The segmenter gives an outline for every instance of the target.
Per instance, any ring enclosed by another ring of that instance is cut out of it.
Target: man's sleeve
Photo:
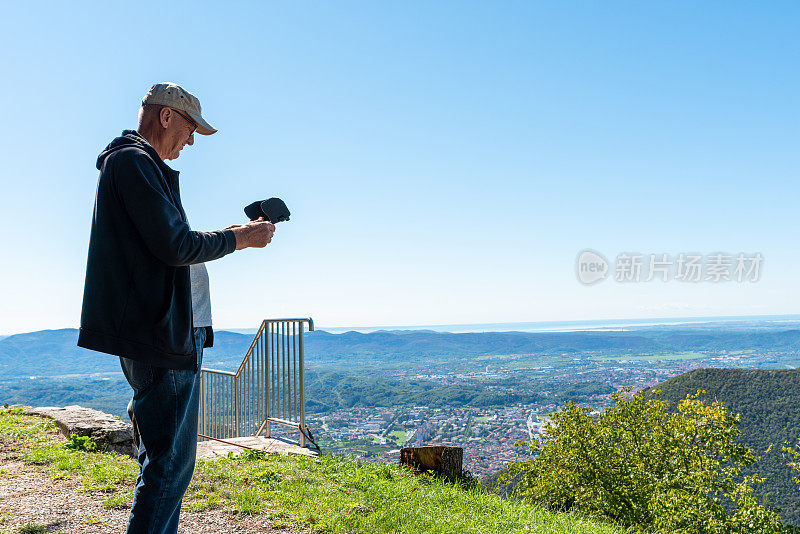
[[[187,223],[183,220],[180,212],[169,197],[152,162],[146,155],[132,151],[116,155],[114,163],[115,184],[120,200],[136,229],[153,255],[170,266],[182,266],[214,260],[234,251],[236,246],[236,238],[231,230],[208,232],[192,231]]]

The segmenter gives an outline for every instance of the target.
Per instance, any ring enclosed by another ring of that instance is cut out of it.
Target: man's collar
[[[180,173],[173,169],[162,160],[155,148],[152,146],[142,134],[135,130],[124,130],[121,135],[128,137],[133,137],[142,144],[144,148],[166,175],[177,181]]]

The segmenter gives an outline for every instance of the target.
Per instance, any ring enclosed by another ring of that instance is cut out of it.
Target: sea
[[[717,316],[588,320],[560,321],[487,323],[419,325],[365,326],[332,326],[316,325],[314,330],[323,330],[330,333],[358,332],[365,333],[380,331],[427,331],[457,333],[486,332],[569,332],[592,331],[629,331],[657,327],[707,328],[723,327],[730,329],[760,329],[775,330],[800,328],[800,315],[757,315],[753,316]],[[248,329],[222,328],[224,330],[246,334],[253,334],[258,330],[253,328]]]

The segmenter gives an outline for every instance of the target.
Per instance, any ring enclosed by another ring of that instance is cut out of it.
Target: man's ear
[[[169,122],[172,118],[171,109],[164,106],[160,111],[159,116],[159,121],[162,128],[167,129]]]

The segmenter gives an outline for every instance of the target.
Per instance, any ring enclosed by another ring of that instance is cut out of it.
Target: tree
[[[751,534],[779,533],[784,529],[777,511],[758,503],[752,488],[761,480],[756,476],[741,477],[742,468],[753,464],[757,459],[752,449],[737,443],[739,415],[730,412],[720,403],[705,404],[695,395],[689,395],[671,412],[669,402],[624,390],[613,394],[615,405],[594,416],[590,409],[570,402],[545,424],[543,438],[524,443],[536,456],[533,460],[513,462],[509,467],[510,476],[521,475],[515,491],[521,497],[557,510],[573,510],[604,517],[633,530],[694,534],[746,533]]]

